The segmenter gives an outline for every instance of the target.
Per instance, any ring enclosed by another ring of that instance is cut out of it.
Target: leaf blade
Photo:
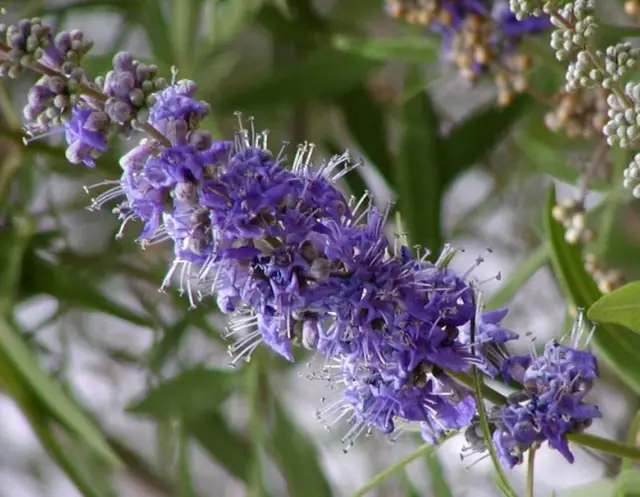
[[[227,96],[213,107],[224,113],[235,111],[239,109],[248,110],[262,109],[286,104],[291,105],[312,99],[332,96],[355,87],[366,78],[369,72],[378,67],[378,63],[354,54],[348,54],[329,48],[324,48],[316,51],[294,66],[284,68],[261,82],[233,95]]]
[[[43,371],[15,331],[4,319],[0,319],[0,346],[8,359],[32,390],[34,395],[44,404],[69,431],[76,434],[88,444],[103,461],[113,467],[121,466],[121,462],[102,434],[77,406],[69,399],[60,386]]]
[[[418,244],[436,253],[442,246],[441,199],[444,187],[442,172],[445,168],[443,142],[441,138],[439,120],[431,101],[426,92],[420,92],[407,102],[402,108],[400,148],[398,155],[398,164],[396,169],[398,194],[403,220],[409,233],[409,238],[412,245]],[[411,87],[421,80],[421,74],[416,66],[409,69],[405,82],[405,87]]]
[[[552,211],[555,201],[555,190],[552,186],[549,193],[544,219],[544,226],[551,249],[551,259],[554,272],[567,299],[578,308],[587,309],[602,296],[595,282],[586,271],[578,248],[567,243],[564,237],[564,228],[553,218]],[[640,392],[640,367],[638,367],[638,356],[633,352],[640,350],[640,338],[637,334],[613,324],[597,326],[592,342],[594,346],[605,360],[624,382],[636,392]]]
[[[185,419],[197,417],[220,405],[232,391],[235,376],[223,370],[212,370],[199,366],[184,372],[162,383],[127,408],[129,412],[149,415],[159,420],[164,420],[174,417]]]

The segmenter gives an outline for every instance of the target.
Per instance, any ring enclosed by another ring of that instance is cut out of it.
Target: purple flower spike
[[[105,134],[97,129],[101,127],[96,123],[102,120],[99,112],[88,109],[74,107],[72,111],[72,115],[70,120],[64,123],[65,131],[65,136],[68,146],[66,154],[67,159],[72,163],[77,164],[81,162],[90,167],[95,167],[95,157],[107,150],[107,139]]]
[[[593,419],[602,417],[598,407],[583,401],[598,376],[597,360],[590,352],[576,348],[586,327],[581,314],[576,321],[570,337],[571,346],[562,345],[553,339],[546,345],[544,354],[538,358],[522,357],[513,357],[506,360],[502,368],[504,377],[522,378],[525,390],[518,393],[508,405],[494,408],[490,419],[494,425],[493,442],[504,466],[512,467],[522,462],[522,456],[525,451],[546,441],[553,448],[557,450],[571,463],[575,459],[569,448],[566,434],[578,433],[589,427]]]

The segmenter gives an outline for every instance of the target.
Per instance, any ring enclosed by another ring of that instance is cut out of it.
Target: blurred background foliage
[[[176,291],[157,293],[171,256],[162,244],[142,251],[130,235],[116,241],[116,216],[83,210],[90,200],[81,188],[118,175],[118,155],[132,145],[125,142],[112,147],[94,171],[68,165],[58,136],[23,146],[20,113],[29,80],[25,78],[0,85],[0,413],[0,496],[177,496],[232,495],[315,497],[352,494],[375,474],[405,456],[418,442],[408,433],[393,447],[384,440],[364,440],[350,453],[342,454],[339,431],[324,433],[314,415],[325,388],[306,379],[305,357],[295,366],[260,351],[249,364],[230,369],[222,335],[225,323],[209,300],[192,311]],[[345,178],[345,188],[357,195],[370,189],[382,205],[393,200],[412,242],[436,250],[447,240],[466,249],[461,265],[492,247],[491,260],[483,268],[490,307],[512,302],[510,324],[521,332],[531,331],[541,339],[566,331],[567,309],[559,289],[582,289],[581,273],[559,287],[549,268],[583,267],[579,253],[568,251],[551,218],[547,190],[553,180],[560,194],[571,193],[593,152],[593,143],[549,132],[543,123],[550,104],[535,95],[550,95],[563,84],[564,67],[555,61],[544,36],[525,47],[535,60],[530,94],[519,95],[508,106],[497,106],[492,84],[464,85],[453,69],[439,60],[439,39],[385,17],[381,0],[117,0],[43,1],[4,1],[8,19],[38,15],[60,28],[81,28],[97,43],[85,67],[92,76],[107,72],[114,52],[125,49],[169,75],[172,65],[199,85],[199,97],[211,103],[213,111],[205,126],[218,137],[230,137],[236,110],[256,117],[257,126],[269,129],[273,149],[281,142],[315,142],[319,157],[349,148],[365,165]],[[620,170],[630,161],[619,154],[598,161],[598,175],[589,184],[589,221],[598,232],[592,250],[632,280],[640,274],[637,252],[640,210],[621,189]],[[461,442],[450,442],[436,454],[423,457],[373,489],[371,494],[390,496],[495,495],[484,460],[467,471],[456,455]],[[624,345],[607,349],[617,377],[605,370],[599,393],[606,420],[595,428],[610,436],[623,439],[640,399],[640,365]],[[541,493],[616,474],[617,462],[581,452],[575,465],[558,474],[554,455],[537,458]],[[601,29],[603,46],[635,32],[613,26],[620,6],[610,4],[612,23]],[[515,472],[516,487],[523,484],[522,473]],[[503,280],[490,279],[500,269]]]

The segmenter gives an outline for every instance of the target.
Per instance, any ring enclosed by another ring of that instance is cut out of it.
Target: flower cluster
[[[345,197],[336,183],[354,167],[346,153],[322,162],[313,160],[314,145],[301,144],[289,164],[284,147],[275,154],[270,150],[267,131],[256,132],[252,119],[245,123],[239,114],[239,126],[232,140],[215,141],[200,125],[211,109],[196,98],[196,84],[187,80],[167,82],[156,76],[156,68],[135,61],[128,52],[115,55],[110,73],[90,83],[77,62],[89,45],[77,31],[54,38],[34,19],[6,29],[6,43],[0,45],[9,74],[27,66],[44,74],[31,91],[25,114],[28,130],[64,129],[69,161],[94,166],[96,157],[107,149],[110,134],[128,136],[140,129],[148,135],[120,159],[121,177],[88,188],[105,190],[91,200],[93,210],[110,204],[122,222],[118,237],[133,220],[144,224],[138,239],[142,246],[166,241],[172,244],[174,257],[161,288],[167,288],[176,276],[192,307],[201,299],[215,299],[220,310],[231,316],[227,334],[237,339],[229,348],[233,363],[248,359],[260,343],[292,362],[294,346],[302,345],[324,358],[324,365],[315,376],[341,388],[339,400],[318,412],[328,425],[345,418],[351,425],[343,440],[347,449],[358,437],[375,429],[391,436],[404,422],[420,423],[424,440],[435,444],[445,432],[466,427],[474,420],[477,405],[470,391],[452,376],[478,370],[489,376],[507,374],[523,383],[528,401],[503,407],[495,418],[495,441],[510,464],[530,437],[520,432],[521,419],[541,428],[544,436],[559,447],[565,434],[582,429],[595,414],[585,409],[581,399],[597,370],[591,355],[553,344],[540,359],[516,357],[499,366],[500,346],[518,336],[501,325],[507,309],[485,312],[473,284],[448,266],[454,251],[448,246],[435,262],[413,255],[401,237],[391,238],[384,232],[391,207],[377,209],[368,194],[359,199]],[[518,364],[525,373],[519,377],[509,365]],[[541,441],[538,434],[529,444]]]
[[[599,376],[598,365],[595,356],[578,346],[586,328],[581,314],[576,321],[570,335],[569,346],[554,340],[547,343],[542,356],[511,356],[504,361],[501,367],[504,381],[515,381],[523,386],[523,390],[509,395],[507,405],[494,406],[489,416],[493,444],[500,462],[505,466],[512,467],[522,462],[522,456],[527,450],[541,446],[545,441],[553,448],[559,451],[569,462],[573,462],[574,457],[569,448],[567,435],[581,432],[589,426],[595,418],[600,418],[601,414],[597,406],[585,402],[585,397],[590,391],[594,382]],[[478,420],[466,429],[467,449],[475,452],[485,450],[485,442],[478,437]]]
[[[519,20],[512,14],[506,1],[460,0],[433,1],[429,0],[387,0],[387,10],[394,18],[404,18],[407,22],[426,26],[443,37],[443,56],[457,65],[463,79],[470,83],[476,82],[481,76],[491,75],[498,89],[498,98],[500,103],[509,104],[515,94],[525,91],[528,85],[528,74],[531,67],[531,57],[519,51],[521,41],[528,36],[540,33],[549,28],[550,24],[547,18],[530,17]]]
[[[547,0],[511,0],[510,5],[512,11],[520,18],[526,15],[548,15],[555,28],[551,36],[551,44],[559,60],[569,60],[566,76],[566,91],[598,87],[606,93],[606,108],[607,118],[601,128],[609,146],[631,147],[637,140],[640,135],[640,84],[624,80],[630,71],[636,67],[640,56],[640,49],[634,47],[628,42],[619,43],[600,50],[593,48],[594,36],[597,30],[594,0],[576,0],[567,3],[562,7],[557,7],[555,2]],[[624,186],[632,191],[634,196],[640,196],[637,166],[635,159],[624,173]],[[630,14],[634,13],[634,2],[627,2],[624,7]]]

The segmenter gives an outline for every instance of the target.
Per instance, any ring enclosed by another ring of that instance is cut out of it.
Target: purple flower
[[[205,102],[199,101],[193,98],[197,90],[197,86],[193,81],[187,80],[182,80],[153,95],[155,102],[150,109],[149,118],[149,122],[153,125],[163,134],[167,134],[167,122],[170,120],[182,120],[189,124],[189,128],[195,128],[199,123],[209,112],[209,106]]]
[[[574,459],[566,438],[566,434],[581,432],[589,426],[594,418],[602,417],[598,407],[583,401],[594,381],[599,376],[597,360],[591,353],[576,347],[585,328],[581,315],[574,326],[571,336],[571,346],[562,345],[555,340],[548,343],[542,356],[535,358],[519,356],[508,359],[502,369],[505,376],[514,378],[523,383],[525,390],[519,393],[516,399],[505,406],[495,407],[491,415],[491,420],[494,425],[493,442],[503,464],[512,467],[522,461],[522,454],[531,447],[547,441],[551,447],[557,450],[571,463]]]
[[[341,398],[336,402],[318,411],[318,417],[329,426],[344,418],[351,427],[342,439],[346,451],[361,436],[369,433],[375,429],[389,436],[396,432],[398,423],[417,422],[422,423],[423,436],[428,442],[435,443],[446,431],[458,429],[469,424],[475,412],[475,402],[469,392],[456,384],[446,376],[426,375],[412,383],[398,388],[390,381],[386,381],[376,370],[353,362],[349,359],[343,359],[340,364],[340,377],[346,384]]]
[[[64,122],[65,136],[68,146],[66,152],[67,159],[72,163],[77,164],[81,162],[90,167],[95,167],[95,157],[107,150],[107,139],[105,133],[99,129],[105,121],[102,118],[102,113],[86,108],[74,106],[72,111],[71,120]]]

